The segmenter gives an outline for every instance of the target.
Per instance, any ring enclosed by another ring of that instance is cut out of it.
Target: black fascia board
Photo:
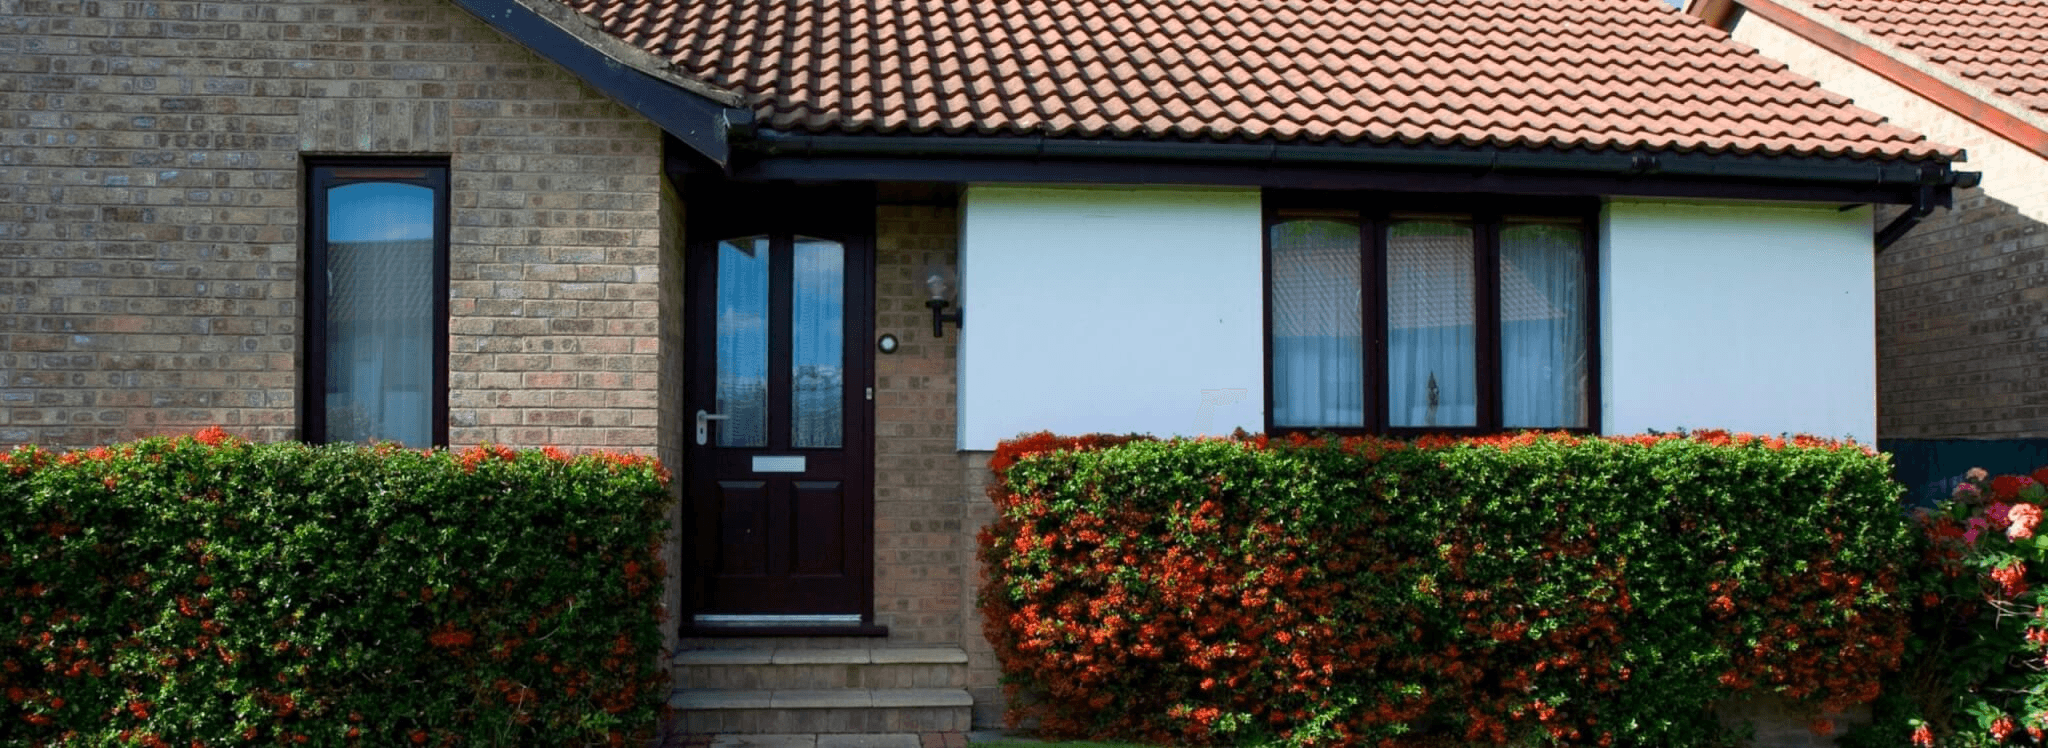
[[[1365,189],[1431,192],[1763,199],[1912,204],[1924,199],[1923,186],[1945,195],[1952,187],[1974,185],[1978,174],[1953,171],[1943,159],[1917,162],[1840,158],[1627,151],[1558,151],[1469,148],[1104,140],[1022,137],[828,135],[783,133],[762,129],[735,158],[730,174],[739,179],[981,182],[985,181],[1150,184],[1207,184],[1310,189]]]
[[[721,165],[728,163],[732,152],[727,135],[730,123],[751,121],[751,111],[732,108],[620,62],[587,45],[573,35],[513,0],[453,0],[454,4],[543,57],[563,67],[593,87],[651,121],[712,162]]]

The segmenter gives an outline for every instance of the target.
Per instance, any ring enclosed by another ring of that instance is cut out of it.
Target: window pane
[[[1388,298],[1388,423],[1398,427],[1459,427],[1476,425],[1477,411],[1475,320],[1475,274],[1472,228],[1469,223],[1438,220],[1398,220],[1389,225],[1387,248]]]
[[[435,190],[424,186],[371,182],[333,187],[326,192],[326,270],[327,274],[325,440],[333,442],[396,441],[417,449],[432,446],[434,340]]]
[[[729,417],[715,426],[717,447],[765,447],[767,432],[768,319],[770,246],[767,236],[755,236],[720,241],[717,263],[716,371],[715,386],[717,412]]]
[[[792,332],[793,360],[792,444],[796,447],[840,447],[842,438],[844,301],[844,251],[839,242],[800,236],[794,242],[794,280]]]
[[[1551,223],[1510,223],[1502,230],[1500,274],[1503,425],[1510,428],[1560,428],[1589,426],[1588,377],[1583,239],[1580,226]]]
[[[1360,242],[1356,221],[1328,220],[1295,220],[1278,223],[1271,229],[1271,265],[1273,421],[1276,426],[1364,426],[1366,416],[1363,383]]]

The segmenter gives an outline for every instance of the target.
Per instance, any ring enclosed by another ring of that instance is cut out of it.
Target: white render
[[[1602,431],[1611,435],[1656,430],[1718,428],[1762,434],[1807,433],[1874,444],[1876,430],[1875,300],[1871,210],[1867,207],[1732,204],[1616,199],[1603,209],[1601,240]]]
[[[962,198],[960,297],[967,317],[959,348],[958,440],[961,449],[986,450],[1020,433],[1043,430],[1066,434],[1143,432],[1159,435],[1227,434],[1238,428],[1263,429],[1262,197],[1257,189],[1118,187],[1106,188],[973,185]]]
[[[961,296],[968,317],[959,348],[959,448],[980,451],[1023,432],[1190,435],[1262,430],[1264,394],[1262,219],[1259,191],[1247,189],[1062,187],[974,185],[962,197]],[[1872,443],[1876,432],[1872,212],[1867,206],[1614,199],[1603,208],[1600,229],[1601,432],[1717,428],[1765,434],[1808,433]]]

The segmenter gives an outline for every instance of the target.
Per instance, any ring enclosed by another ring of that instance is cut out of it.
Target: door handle
[[[730,418],[730,414],[714,414],[700,408],[696,413],[695,420],[695,437],[697,445],[705,445],[708,441],[708,434],[709,422],[715,420],[726,420]]]

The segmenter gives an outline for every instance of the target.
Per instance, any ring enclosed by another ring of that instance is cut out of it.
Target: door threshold
[[[682,635],[709,637],[816,636],[878,637],[887,635],[888,627],[865,622],[860,614],[796,615],[758,614],[737,615],[731,614],[699,614],[683,627]]]

